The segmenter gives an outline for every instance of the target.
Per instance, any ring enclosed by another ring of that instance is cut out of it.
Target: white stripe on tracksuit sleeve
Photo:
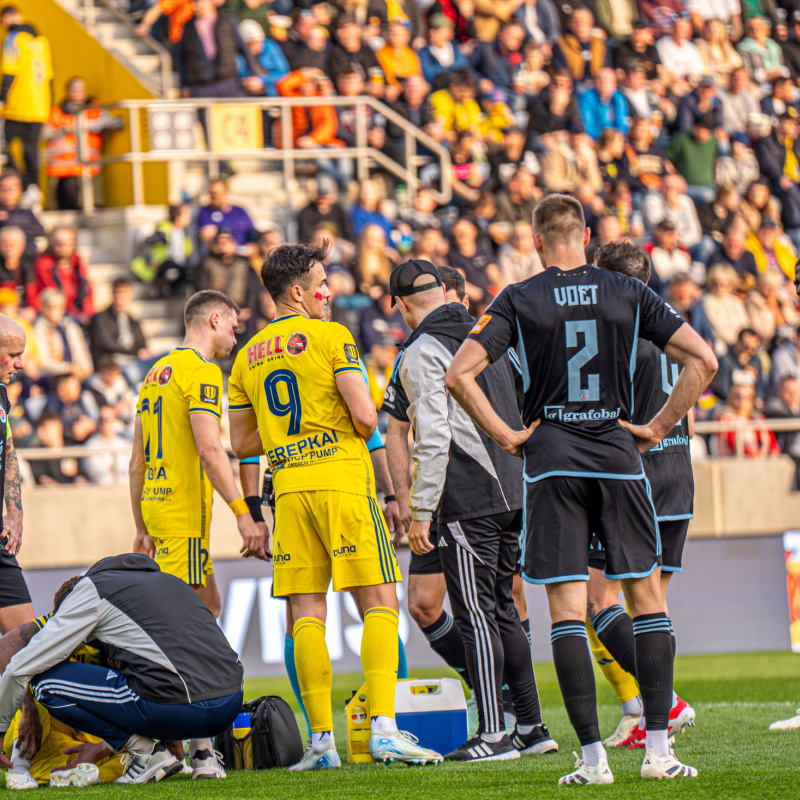
[[[405,352],[401,366],[399,376],[410,403],[407,414],[414,430],[414,444],[411,455],[415,466],[415,479],[410,494],[410,504],[413,520],[430,520],[439,504],[446,477],[451,439],[448,405],[449,397],[444,384],[445,375],[452,357],[445,347],[431,336],[423,335]]]
[[[66,598],[56,614],[50,619],[42,630],[35,634],[28,645],[14,656],[0,679],[0,731],[7,731],[27,692],[31,678],[64,661],[91,635],[97,624],[100,599],[91,580],[83,578]]]

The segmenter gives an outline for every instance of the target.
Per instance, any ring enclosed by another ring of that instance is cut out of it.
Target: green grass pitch
[[[697,726],[678,738],[675,749],[677,756],[700,771],[699,778],[659,782],[642,780],[638,774],[644,751],[610,751],[610,763],[616,782],[611,787],[557,786],[557,778],[574,768],[573,750],[580,750],[563,707],[552,664],[537,664],[537,676],[545,721],[561,747],[558,755],[531,756],[510,762],[464,766],[408,767],[404,765],[345,765],[342,770],[318,773],[291,774],[284,770],[230,773],[226,781],[194,781],[182,776],[143,786],[110,786],[56,790],[60,793],[78,791],[86,795],[159,797],[168,800],[231,799],[276,800],[345,800],[351,798],[395,798],[404,800],[440,798],[474,800],[563,797],[568,794],[617,800],[644,798],[708,798],[718,800],[797,798],[800,784],[800,731],[772,732],[767,729],[770,722],[792,716],[800,702],[800,656],[788,653],[677,657],[675,679],[676,690],[697,709]],[[345,761],[344,702],[361,683],[359,675],[334,675],[334,714],[337,744]],[[608,735],[620,719],[616,699],[598,671],[598,698],[602,733]],[[295,707],[288,679],[247,680],[246,697],[278,693]],[[432,671],[412,672],[412,677],[433,677]]]

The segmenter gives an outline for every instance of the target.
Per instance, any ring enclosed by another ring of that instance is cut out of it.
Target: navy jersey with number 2
[[[515,349],[522,365],[525,396],[522,418],[526,426],[541,418],[542,423],[524,446],[526,478],[529,482],[552,476],[621,477],[642,475],[642,463],[632,435],[618,424],[618,419],[631,420],[634,413],[633,380],[636,368],[637,341],[640,336],[662,349],[684,322],[655,293],[637,279],[587,266],[565,271],[553,266],[526,281],[506,287],[497,297],[469,335],[483,345],[493,361],[502,356],[509,346]]]

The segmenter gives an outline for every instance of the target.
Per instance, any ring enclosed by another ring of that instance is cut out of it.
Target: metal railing
[[[771,431],[775,433],[800,432],[800,419],[768,419],[751,420],[699,421],[695,422],[695,435],[714,435],[734,433],[735,451],[736,457],[744,457],[744,435],[751,431]],[[730,456],[717,456],[709,454],[713,457],[726,458]]]
[[[439,163],[440,175],[440,188],[431,192],[438,203],[447,204],[452,196],[451,158],[448,150],[391,108],[369,96],[347,97],[331,97],[150,100],[132,100],[103,105],[106,109],[124,111],[131,142],[129,153],[105,156],[99,161],[102,165],[128,163],[132,165],[133,204],[144,204],[144,183],[143,166],[148,163],[206,162],[211,177],[213,165],[220,161],[253,160],[282,162],[285,187],[291,191],[296,185],[295,162],[328,159],[352,158],[356,161],[356,176],[361,181],[369,176],[370,161],[405,182],[412,203],[419,185],[418,168],[430,161],[431,156],[418,156],[418,147],[426,148]],[[207,115],[212,107],[227,106],[253,106],[263,110],[276,110],[282,133],[282,148],[217,149],[210,126],[206,125],[206,136],[211,138],[208,148],[150,150],[149,142],[143,142],[142,112],[189,110],[196,114],[200,111]],[[293,147],[292,110],[298,107],[354,107],[356,142],[355,147],[301,149]],[[368,144],[367,109],[383,116],[403,131],[403,149],[405,164],[401,164],[382,151]],[[85,169],[82,184],[85,211],[90,212],[95,209],[92,182]],[[78,152],[79,160],[85,164],[87,154]]]
[[[91,30],[96,23],[98,7],[113,14],[116,20],[127,28],[133,39],[135,26],[128,16],[115,4],[107,0],[80,0],[84,25]],[[154,55],[160,56],[160,84],[157,88],[158,93],[165,97],[169,97],[173,89],[173,82],[172,59],[168,50],[151,35],[140,37],[134,37],[139,41],[144,42]],[[138,79],[152,88],[152,77],[138,70],[129,56],[118,50],[113,55],[124,59],[126,67],[132,71]],[[113,41],[100,37],[105,48],[114,51]]]

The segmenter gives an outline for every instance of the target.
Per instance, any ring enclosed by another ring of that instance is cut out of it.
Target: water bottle
[[[275,497],[274,493],[272,473],[268,467],[264,472],[262,488],[262,496],[261,501],[262,505],[267,505],[274,510],[275,508]]]
[[[234,738],[239,739],[245,738],[251,731],[251,717],[249,712],[240,712],[237,716],[233,724],[232,729]]]

